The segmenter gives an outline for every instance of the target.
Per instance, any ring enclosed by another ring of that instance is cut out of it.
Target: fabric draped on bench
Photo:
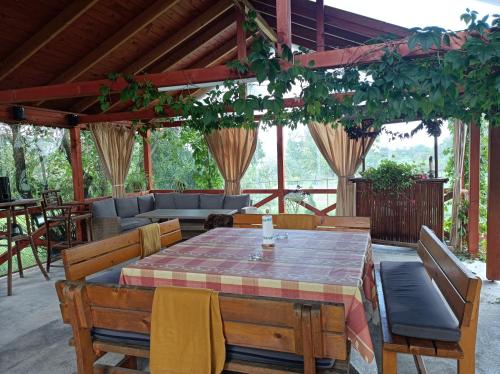
[[[388,316],[392,333],[408,337],[455,342],[460,341],[460,331],[458,322],[430,278],[421,262],[397,262],[388,261],[380,263],[380,270]]]

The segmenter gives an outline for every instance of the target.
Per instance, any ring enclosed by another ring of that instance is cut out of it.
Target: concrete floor
[[[51,271],[51,281],[45,281],[37,269],[31,269],[25,272],[25,279],[14,278],[13,296],[6,297],[6,278],[0,278],[0,373],[19,374],[66,374],[75,372],[75,357],[73,348],[67,345],[72,332],[69,327],[62,324],[57,297],[54,287],[54,281],[64,277],[63,269],[54,267]],[[477,343],[477,374],[500,374],[500,283],[485,281],[482,290]],[[411,249],[374,245],[375,261],[384,260],[417,260],[416,252]],[[429,373],[456,373],[456,363],[451,360],[425,358]],[[399,367],[398,373],[416,373],[412,357],[407,355],[399,355],[398,361]],[[378,371],[375,365],[368,366],[354,352],[352,362],[355,369],[362,374]],[[380,362],[380,338],[377,326],[371,325],[373,341],[377,351],[377,361]],[[473,262],[466,265],[484,279],[485,265],[479,262]]]

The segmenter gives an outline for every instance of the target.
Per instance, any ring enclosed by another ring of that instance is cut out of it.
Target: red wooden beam
[[[151,135],[151,131],[147,130],[146,134],[143,137],[143,152],[144,170],[147,184],[146,189],[149,190],[154,189],[153,168],[151,148],[151,142],[150,144]]]
[[[127,84],[123,79],[113,82],[105,79],[91,81],[79,82],[6,90],[0,91],[0,104],[15,103],[89,96],[99,96],[101,86],[108,85],[113,93],[121,91]],[[316,68],[335,68],[355,64],[365,64],[379,61],[388,46],[384,43],[311,53],[297,56],[296,60],[306,67],[312,61]],[[213,66],[215,67],[190,69],[143,75],[138,75],[134,78],[140,82],[148,81],[159,87],[163,87],[237,79],[254,77],[253,74],[242,75],[224,66]],[[410,52],[406,40],[393,43],[399,53],[404,57],[412,58],[428,56],[434,54],[436,50],[423,51],[419,49]],[[451,47],[443,47],[441,51],[459,49],[465,40],[465,33],[458,33],[459,38],[451,38]]]
[[[500,165],[500,127],[495,128],[490,124],[489,137],[489,161],[488,200],[487,233],[486,276],[488,280],[500,280],[500,169],[498,165]]]
[[[285,204],[284,200],[285,190],[284,160],[283,130],[283,126],[276,126],[277,136],[277,166],[278,188],[278,203],[279,213],[285,213]]]
[[[70,136],[71,161],[74,201],[84,201],[84,188],[83,167],[82,160],[81,137],[81,132],[79,127],[74,127],[69,130]]]
[[[469,204],[468,213],[469,217],[468,226],[468,249],[470,254],[475,257],[477,256],[479,248],[479,214],[480,192],[480,128],[474,122],[470,126],[469,162]]]
[[[23,105],[25,117],[25,119],[21,122],[52,127],[69,127],[67,119],[67,115],[73,113],[42,108],[27,106]],[[12,123],[16,121],[13,115],[13,109],[12,105],[0,104],[0,121]]]
[[[323,0],[316,0],[316,51],[324,51],[325,49],[324,18],[324,4]]]
[[[280,48],[280,46],[284,44],[290,47],[292,42],[291,19],[291,0],[276,0],[277,35],[278,37],[278,51]]]

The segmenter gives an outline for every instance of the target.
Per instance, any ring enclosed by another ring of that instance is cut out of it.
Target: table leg
[[[8,259],[7,282],[7,295],[10,296],[12,295],[12,223],[11,216],[12,210],[9,208],[7,215],[7,255]]]

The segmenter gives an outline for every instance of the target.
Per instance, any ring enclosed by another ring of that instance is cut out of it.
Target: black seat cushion
[[[108,269],[104,270],[93,275],[86,279],[87,283],[94,283],[115,284],[119,284],[119,281],[121,273],[122,266],[115,266],[115,267]]]
[[[233,360],[244,361],[263,364],[284,366],[291,369],[303,369],[303,357],[295,354],[275,351],[243,347],[231,345],[226,345],[226,355],[228,360]],[[128,344],[148,348],[150,344],[150,335],[131,332],[118,331],[99,328],[94,328],[92,334],[94,339],[111,343]],[[334,360],[330,359],[316,359],[316,367],[319,369],[333,368]]]
[[[388,318],[392,333],[403,336],[426,339],[456,342],[460,341],[460,333],[458,321],[451,311],[443,298],[427,273],[423,264],[419,262],[395,262],[387,261],[380,264],[380,272],[383,287]]]

